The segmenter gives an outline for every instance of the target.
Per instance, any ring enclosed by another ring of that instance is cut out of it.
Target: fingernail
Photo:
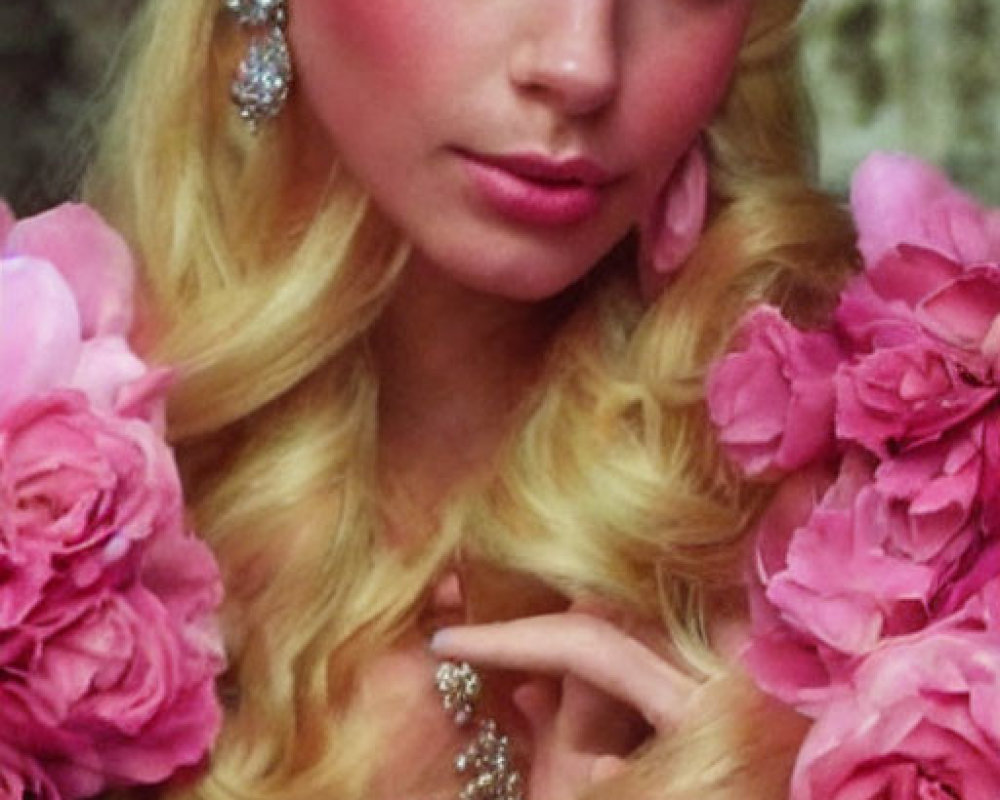
[[[626,762],[621,758],[614,756],[601,756],[596,758],[592,765],[591,770],[590,778],[592,782],[599,782],[609,780],[615,777],[624,771]]]
[[[429,649],[436,653],[446,649],[451,639],[451,634],[450,629],[444,628],[434,633],[429,642]]]

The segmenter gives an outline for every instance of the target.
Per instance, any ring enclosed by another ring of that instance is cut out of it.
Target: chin
[[[557,296],[584,278],[601,260],[604,253],[572,253],[566,245],[540,248],[507,248],[507,252],[503,252],[502,245],[490,247],[486,242],[474,249],[460,246],[446,252],[432,253],[422,251],[429,262],[444,276],[472,291],[514,301],[529,302],[543,301]]]
[[[527,302],[537,302],[547,300],[560,294],[581,279],[589,270],[564,272],[552,269],[550,265],[536,269],[525,268],[523,264],[515,268],[487,272],[479,271],[471,275],[467,270],[460,274],[452,274],[453,279],[474,291],[514,301]]]

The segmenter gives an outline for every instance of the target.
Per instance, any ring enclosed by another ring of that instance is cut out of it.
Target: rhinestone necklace
[[[512,765],[509,738],[500,731],[494,718],[486,718],[478,721],[476,733],[467,747],[455,757],[454,766],[457,773],[467,781],[457,800],[523,800],[523,788],[521,775]],[[442,705],[459,727],[468,727],[476,718],[476,704],[482,693],[482,680],[476,671],[467,663],[444,661],[438,667],[435,677],[436,686],[442,698]]]

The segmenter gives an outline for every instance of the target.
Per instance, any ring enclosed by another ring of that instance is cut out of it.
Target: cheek
[[[406,12],[407,4],[386,0],[377,3],[363,0],[293,0],[290,11],[291,25],[301,39],[335,42],[355,50],[365,49],[375,57],[397,57],[405,48],[408,28],[412,27],[407,15],[415,17],[414,11]]]
[[[413,3],[399,0],[291,0],[289,11],[289,37],[300,95],[343,156],[351,156],[359,142],[380,141],[389,134],[386,116],[392,109],[398,119],[405,111],[405,100],[412,92],[413,75],[420,72],[412,60],[420,30]]]
[[[411,0],[293,0],[290,10],[290,30],[293,49],[313,83],[322,80],[345,82],[348,78],[361,79],[370,85],[358,88],[368,92],[375,84],[401,92],[420,75],[429,54],[439,52],[444,43],[436,41],[438,27],[421,6]],[[332,72],[338,68],[345,74],[338,76]]]
[[[645,134],[637,132],[640,138],[650,137],[650,147],[660,146],[667,150],[667,156],[677,157],[695,135],[709,123],[729,84],[741,46],[750,7],[748,3],[731,3],[676,31],[671,44],[645,53],[642,68],[634,83],[635,98],[645,97],[645,102],[632,102],[633,118],[630,124],[644,129]]]

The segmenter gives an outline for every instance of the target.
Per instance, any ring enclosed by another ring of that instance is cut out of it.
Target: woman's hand
[[[527,787],[530,800],[572,800],[593,782],[612,776],[622,767],[625,757],[653,731],[658,734],[670,733],[690,711],[701,683],[676,667],[645,644],[604,619],[578,610],[562,613],[526,618],[509,622],[443,629],[432,638],[431,651],[440,658],[468,661],[474,665],[529,673],[533,677],[515,690],[513,701],[526,718],[533,735],[533,759]]]

